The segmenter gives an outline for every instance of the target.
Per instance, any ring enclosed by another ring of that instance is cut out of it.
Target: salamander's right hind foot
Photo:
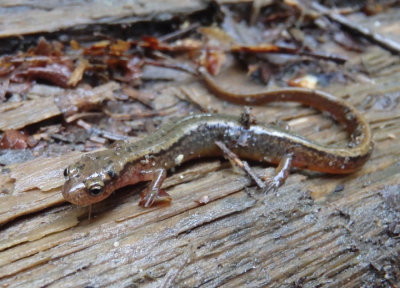
[[[289,175],[290,170],[292,162],[292,155],[288,154],[281,159],[280,162],[275,171],[275,175],[273,177],[266,180],[265,183],[266,188],[264,189],[264,193],[267,193],[276,191],[285,181]]]
[[[274,178],[267,179],[264,183],[266,187],[263,190],[264,194],[266,194],[272,192],[276,192],[278,188],[282,185],[284,181],[278,181],[280,180],[275,178],[277,177],[272,177]]]

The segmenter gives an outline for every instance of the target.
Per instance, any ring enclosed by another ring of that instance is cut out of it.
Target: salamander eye
[[[89,188],[89,193],[93,196],[99,196],[104,190],[104,183],[102,182],[95,182],[97,183],[93,183]]]
[[[69,173],[69,171],[68,167],[66,168],[65,169],[63,173],[65,177],[68,177]]]

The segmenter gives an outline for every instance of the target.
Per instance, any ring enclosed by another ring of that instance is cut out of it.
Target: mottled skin
[[[142,191],[140,205],[147,207],[158,201],[170,201],[169,195],[160,189],[167,170],[193,158],[223,155],[214,141],[220,141],[241,158],[270,163],[279,164],[276,176],[268,183],[272,188],[276,188],[283,183],[288,174],[290,167],[298,167],[327,173],[338,174],[350,173],[360,168],[368,159],[372,151],[372,144],[369,126],[361,115],[350,105],[326,93],[297,88],[293,89],[285,89],[255,94],[233,94],[225,91],[216,85],[213,79],[203,71],[200,71],[207,85],[221,97],[233,102],[249,104],[261,104],[273,101],[293,101],[302,103],[330,113],[333,118],[345,125],[351,137],[349,147],[341,148],[326,147],[276,127],[261,124],[248,126],[247,123],[242,123],[239,117],[214,114],[202,114],[185,117],[163,127],[153,134],[135,143],[119,143],[112,148],[83,156],[78,162],[68,167],[64,172],[67,179],[62,192],[65,199],[72,203],[84,206],[98,202],[108,197],[114,191],[122,187],[144,181],[152,181],[148,188]]]

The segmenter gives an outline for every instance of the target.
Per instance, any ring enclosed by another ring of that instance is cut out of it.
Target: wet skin
[[[242,122],[244,118],[217,114],[201,114],[184,117],[162,127],[152,135],[134,143],[119,143],[109,149],[85,155],[76,163],[65,169],[64,173],[66,180],[62,193],[66,200],[77,205],[86,206],[100,201],[108,197],[116,190],[122,187],[144,181],[151,181],[150,185],[141,194],[140,206],[148,207],[157,202],[171,200],[170,196],[160,188],[168,170],[194,158],[216,156],[222,156],[222,152],[214,142],[219,141],[223,143],[240,158],[278,164],[277,174],[267,182],[270,188],[276,189],[284,182],[291,167],[296,167],[333,174],[345,174],[355,172],[368,160],[373,148],[369,125],[356,109],[347,103],[327,93],[299,88],[290,88],[251,94],[236,94],[223,90],[215,83],[214,79],[203,70],[200,70],[200,74],[209,88],[221,98],[238,104],[257,105],[275,101],[289,101],[301,103],[329,113],[335,120],[343,124],[350,135],[350,141],[347,147],[340,148],[324,146],[274,126],[260,124],[252,125]]]

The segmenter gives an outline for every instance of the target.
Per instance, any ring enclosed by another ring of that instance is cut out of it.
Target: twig
[[[80,119],[80,120],[77,121],[77,125],[83,128],[89,132],[87,133],[93,134],[104,137],[105,138],[116,141],[121,140],[129,140],[129,137],[127,136],[122,135],[114,134],[110,132],[94,127],[88,123]]]
[[[122,92],[132,99],[133,99],[141,103],[147,107],[151,109],[155,109],[154,108],[150,100],[142,95],[139,91],[132,88],[128,86],[124,86],[123,88],[122,86]]]
[[[229,160],[235,165],[236,165],[248,174],[255,182],[260,189],[264,189],[267,187],[266,186],[262,180],[253,172],[247,162],[245,161],[240,160],[236,154],[229,149],[226,145],[219,141],[215,141],[215,143],[224,153]]]
[[[400,54],[400,43],[390,39],[380,34],[373,32],[369,29],[353,23],[346,18],[338,14],[334,13],[325,7],[315,2],[312,3],[313,8],[322,13],[329,18],[334,21],[348,28],[361,34],[365,37],[371,40],[385,48],[395,53]]]
[[[278,46],[273,44],[260,44],[258,45],[247,46],[245,45],[235,45],[231,47],[230,51],[233,52],[251,53],[256,54],[261,53],[278,54],[299,55],[311,57],[319,59],[327,60],[339,63],[340,64],[344,64],[348,59],[338,55],[331,55],[318,52],[305,51],[298,48],[294,48]]]
[[[114,113],[104,108],[103,111],[106,115],[114,119],[123,120],[130,120],[140,118],[162,116],[168,115],[174,113],[178,109],[175,104],[174,104],[167,107],[154,111],[149,111],[135,112],[134,114],[122,113]]]
[[[200,25],[199,23],[194,23],[192,24],[186,28],[179,30],[173,32],[162,36],[157,39],[160,41],[171,41],[183,36],[188,33],[191,32],[201,26]]]
[[[83,113],[79,113],[73,114],[73,115],[66,118],[65,119],[66,122],[69,123],[73,122],[79,119],[87,117],[92,117],[101,115],[101,113],[99,112],[81,112]]]
[[[316,52],[304,51],[300,51],[299,54],[300,55],[312,57],[317,59],[328,60],[335,62],[339,64],[343,64],[347,62],[348,60],[346,57],[338,55],[331,54],[327,54],[322,52]]]
[[[181,71],[197,76],[198,74],[195,68],[189,65],[182,63],[171,63],[167,61],[155,61],[147,58],[147,59],[144,60],[144,64],[147,65],[149,65],[161,67],[175,69]]]

